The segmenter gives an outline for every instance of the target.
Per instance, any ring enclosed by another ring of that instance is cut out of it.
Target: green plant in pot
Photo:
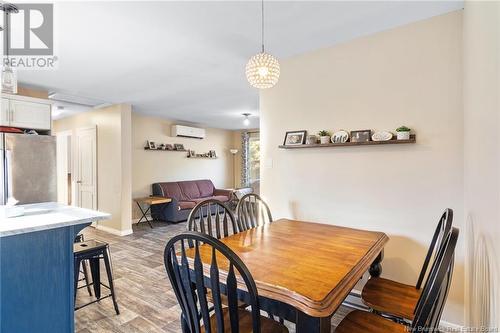
[[[329,131],[326,130],[322,130],[318,132],[318,137],[319,135],[321,144],[327,144],[331,141],[330,140],[331,135]]]
[[[397,139],[400,140],[408,140],[410,139],[410,135],[411,129],[405,126],[401,126],[396,129],[397,135]]]

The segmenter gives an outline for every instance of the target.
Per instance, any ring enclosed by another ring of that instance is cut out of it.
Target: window
[[[255,193],[259,194],[260,188],[260,139],[259,132],[244,132],[242,135],[242,145],[243,143],[242,152],[242,166],[243,170],[242,175],[242,186],[247,187],[252,187]]]

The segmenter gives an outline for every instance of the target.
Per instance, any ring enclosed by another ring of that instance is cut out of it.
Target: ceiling
[[[19,71],[19,82],[27,85],[104,101],[111,103],[131,103],[136,112],[212,127],[238,129],[243,127],[243,112],[252,113],[250,128],[258,127],[258,91],[247,84],[243,70],[248,58],[260,50],[260,1],[148,2],[144,1],[126,2],[55,2],[55,44],[58,66],[57,70]],[[358,1],[343,2],[323,1],[281,1],[266,3],[266,50],[281,59],[355,38],[463,8],[463,2],[443,1],[400,2]]]

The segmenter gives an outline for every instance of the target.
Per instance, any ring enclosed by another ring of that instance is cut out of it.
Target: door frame
[[[60,194],[61,186],[65,186],[65,193],[64,198],[67,199],[69,190],[67,184],[67,172],[71,173],[74,177],[73,162],[73,130],[67,130],[56,133],[57,154],[57,172],[58,200],[60,203]],[[63,153],[59,146],[59,138],[61,137],[70,138],[69,144],[71,151],[71,157],[68,157],[68,149],[65,149]],[[61,151],[64,155],[64,160],[66,165],[70,164],[65,175],[61,173],[59,162],[61,158],[60,155]],[[74,206],[75,200],[74,186],[71,186],[71,200],[72,206]],[[67,200],[63,203],[66,204]]]
[[[98,140],[97,133],[97,126],[93,126],[89,127],[84,127],[76,129],[75,132],[74,140],[72,140],[72,161],[74,176],[73,182],[74,194],[73,200],[74,199],[75,206],[77,206],[79,202],[79,186],[78,179],[80,178],[78,165],[79,161],[78,140],[78,134],[82,132],[89,131],[93,131],[95,140],[94,141],[94,149],[93,178],[93,182],[95,185],[94,201],[93,204],[95,210],[98,210],[98,186],[97,163],[98,163],[97,158],[98,154],[97,149],[98,146],[97,141]]]

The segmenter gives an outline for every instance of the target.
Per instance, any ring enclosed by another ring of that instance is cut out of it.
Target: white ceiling
[[[29,85],[115,103],[131,103],[137,112],[215,127],[233,129],[242,128],[242,112],[252,113],[250,127],[258,127],[258,91],[248,85],[243,71],[248,58],[260,49],[260,1],[151,2],[137,1],[133,2],[64,2],[55,4],[55,33],[56,53],[59,59],[58,70],[19,71],[19,81]],[[281,59],[415,21],[463,8],[463,1],[378,2],[280,1],[266,3],[266,43],[268,51]]]

